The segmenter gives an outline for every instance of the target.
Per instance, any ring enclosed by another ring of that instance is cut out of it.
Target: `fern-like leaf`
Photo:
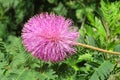
[[[100,5],[101,3],[101,9],[103,16],[103,20],[106,20],[104,21],[108,24],[107,25],[111,31],[112,34],[119,34],[120,30],[119,19],[120,21],[120,10],[119,12],[120,5],[120,1],[116,2],[111,2],[113,3],[108,2],[106,3],[102,0],[101,1]]]
[[[13,76],[13,75],[12,73],[12,78],[10,79],[21,80],[55,80],[57,76],[57,74],[56,76],[54,71],[50,69],[51,70],[47,70],[49,71],[47,72],[40,73],[33,70],[31,70],[24,68],[26,69],[21,70],[21,72],[18,72],[20,73],[16,75],[18,76]],[[14,73],[14,75],[15,75],[15,74]],[[9,76],[9,78],[10,78],[10,77]]]
[[[102,63],[100,67],[96,69],[92,76],[91,76],[89,80],[105,80],[108,76],[113,68],[113,64],[109,61],[104,61],[106,62]]]

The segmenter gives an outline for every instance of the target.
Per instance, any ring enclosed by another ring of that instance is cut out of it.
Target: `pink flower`
[[[75,53],[75,49],[73,47],[73,42],[76,42],[79,34],[75,29],[72,29],[71,24],[72,26],[72,21],[69,19],[65,19],[64,17],[55,15],[56,14],[41,13],[43,14],[36,15],[28,20],[28,21],[24,26],[23,30],[22,31],[22,35],[23,43],[27,50],[27,51],[32,53],[32,55],[42,60],[46,61],[57,62],[63,60],[70,55],[74,54]]]

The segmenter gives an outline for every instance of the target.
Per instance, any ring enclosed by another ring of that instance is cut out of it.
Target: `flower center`
[[[39,35],[39,37],[46,39],[46,40],[54,42],[55,41],[59,41],[60,39],[60,37],[56,36],[52,36],[48,35],[50,36],[44,35]]]
[[[51,37],[46,37],[47,40],[48,38],[48,40],[53,42],[54,41],[58,41],[60,39],[57,37],[53,37],[49,36]]]

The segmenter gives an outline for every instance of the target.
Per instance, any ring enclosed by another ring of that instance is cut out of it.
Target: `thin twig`
[[[75,43],[75,45],[80,46],[91,49],[96,50],[102,52],[111,54],[115,54],[120,55],[120,52],[115,52],[106,50],[92,46],[80,43]]]

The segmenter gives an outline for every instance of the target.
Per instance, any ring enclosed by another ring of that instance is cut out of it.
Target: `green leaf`
[[[64,4],[60,2],[57,7],[53,8],[53,11],[58,14],[61,15],[65,16],[66,14],[67,16],[67,11],[64,5],[62,5]]]
[[[0,0],[0,2],[5,9],[6,7],[6,10],[10,8],[11,6],[16,7],[21,0]]]
[[[76,17],[79,19],[83,18],[84,10],[85,9],[77,9],[76,12]]]
[[[90,54],[82,54],[84,55],[80,55],[78,59],[79,63],[80,62],[84,60],[85,61],[89,61],[93,60],[92,55]]]
[[[100,7],[101,10],[103,15],[102,16],[103,20],[108,24],[107,27],[109,27],[109,28],[111,32],[111,36],[116,36],[114,35],[119,34],[120,30],[119,19],[120,21],[120,15],[119,17],[120,13],[120,9],[119,11],[120,5],[120,1],[116,1],[111,3],[109,2],[104,2],[104,0],[100,0],[102,1],[100,2],[101,8]]]
[[[74,1],[68,1],[70,2],[66,2],[66,3],[69,7],[73,9],[76,9],[81,6],[80,5],[78,2]]]
[[[120,52],[120,44],[119,44],[114,47],[114,51]]]
[[[13,78],[16,80],[38,80],[36,79],[41,80],[56,80],[54,79],[58,76],[54,74],[56,73],[52,70],[50,70],[43,72],[37,72],[32,70],[26,69],[22,69],[24,70],[21,70],[17,77]]]
[[[21,0],[15,8],[15,16],[17,24],[18,24],[23,21],[23,20],[25,16],[29,16],[33,15],[34,7],[32,1],[30,1],[28,2],[23,0],[22,2]],[[27,11],[29,10],[29,12]],[[26,4],[27,4],[27,5],[26,6]],[[29,9],[29,8],[30,8],[31,9]]]
[[[7,25],[0,22],[0,37],[3,38],[4,38],[6,33],[7,33],[6,28],[7,30]]]
[[[87,25],[85,25],[87,35],[89,36],[93,36],[94,34],[93,28],[91,26]]]
[[[48,0],[48,2],[52,4],[56,2],[56,0]]]
[[[25,69],[24,68],[18,76],[17,76],[15,80],[35,80],[38,79],[34,77],[36,76],[32,73],[32,71]]]
[[[88,44],[93,46],[97,46],[95,40],[92,36],[88,36],[87,40],[88,38]]]
[[[101,21],[101,20],[96,17],[95,18],[95,26],[97,30],[97,31],[100,35],[101,37],[106,38],[106,32],[104,27]]]
[[[53,80],[58,76],[54,74],[56,73],[52,70],[48,70],[47,72],[43,72],[41,75],[43,78],[44,76],[46,80],[48,80],[53,79]]]
[[[112,70],[113,68],[113,64],[109,61],[105,61],[98,67],[100,68],[97,68],[90,78],[89,80],[103,80],[107,79],[107,78]]]
[[[94,18],[95,16],[92,12],[91,10],[88,14],[87,12],[87,17],[91,24],[94,25]]]

